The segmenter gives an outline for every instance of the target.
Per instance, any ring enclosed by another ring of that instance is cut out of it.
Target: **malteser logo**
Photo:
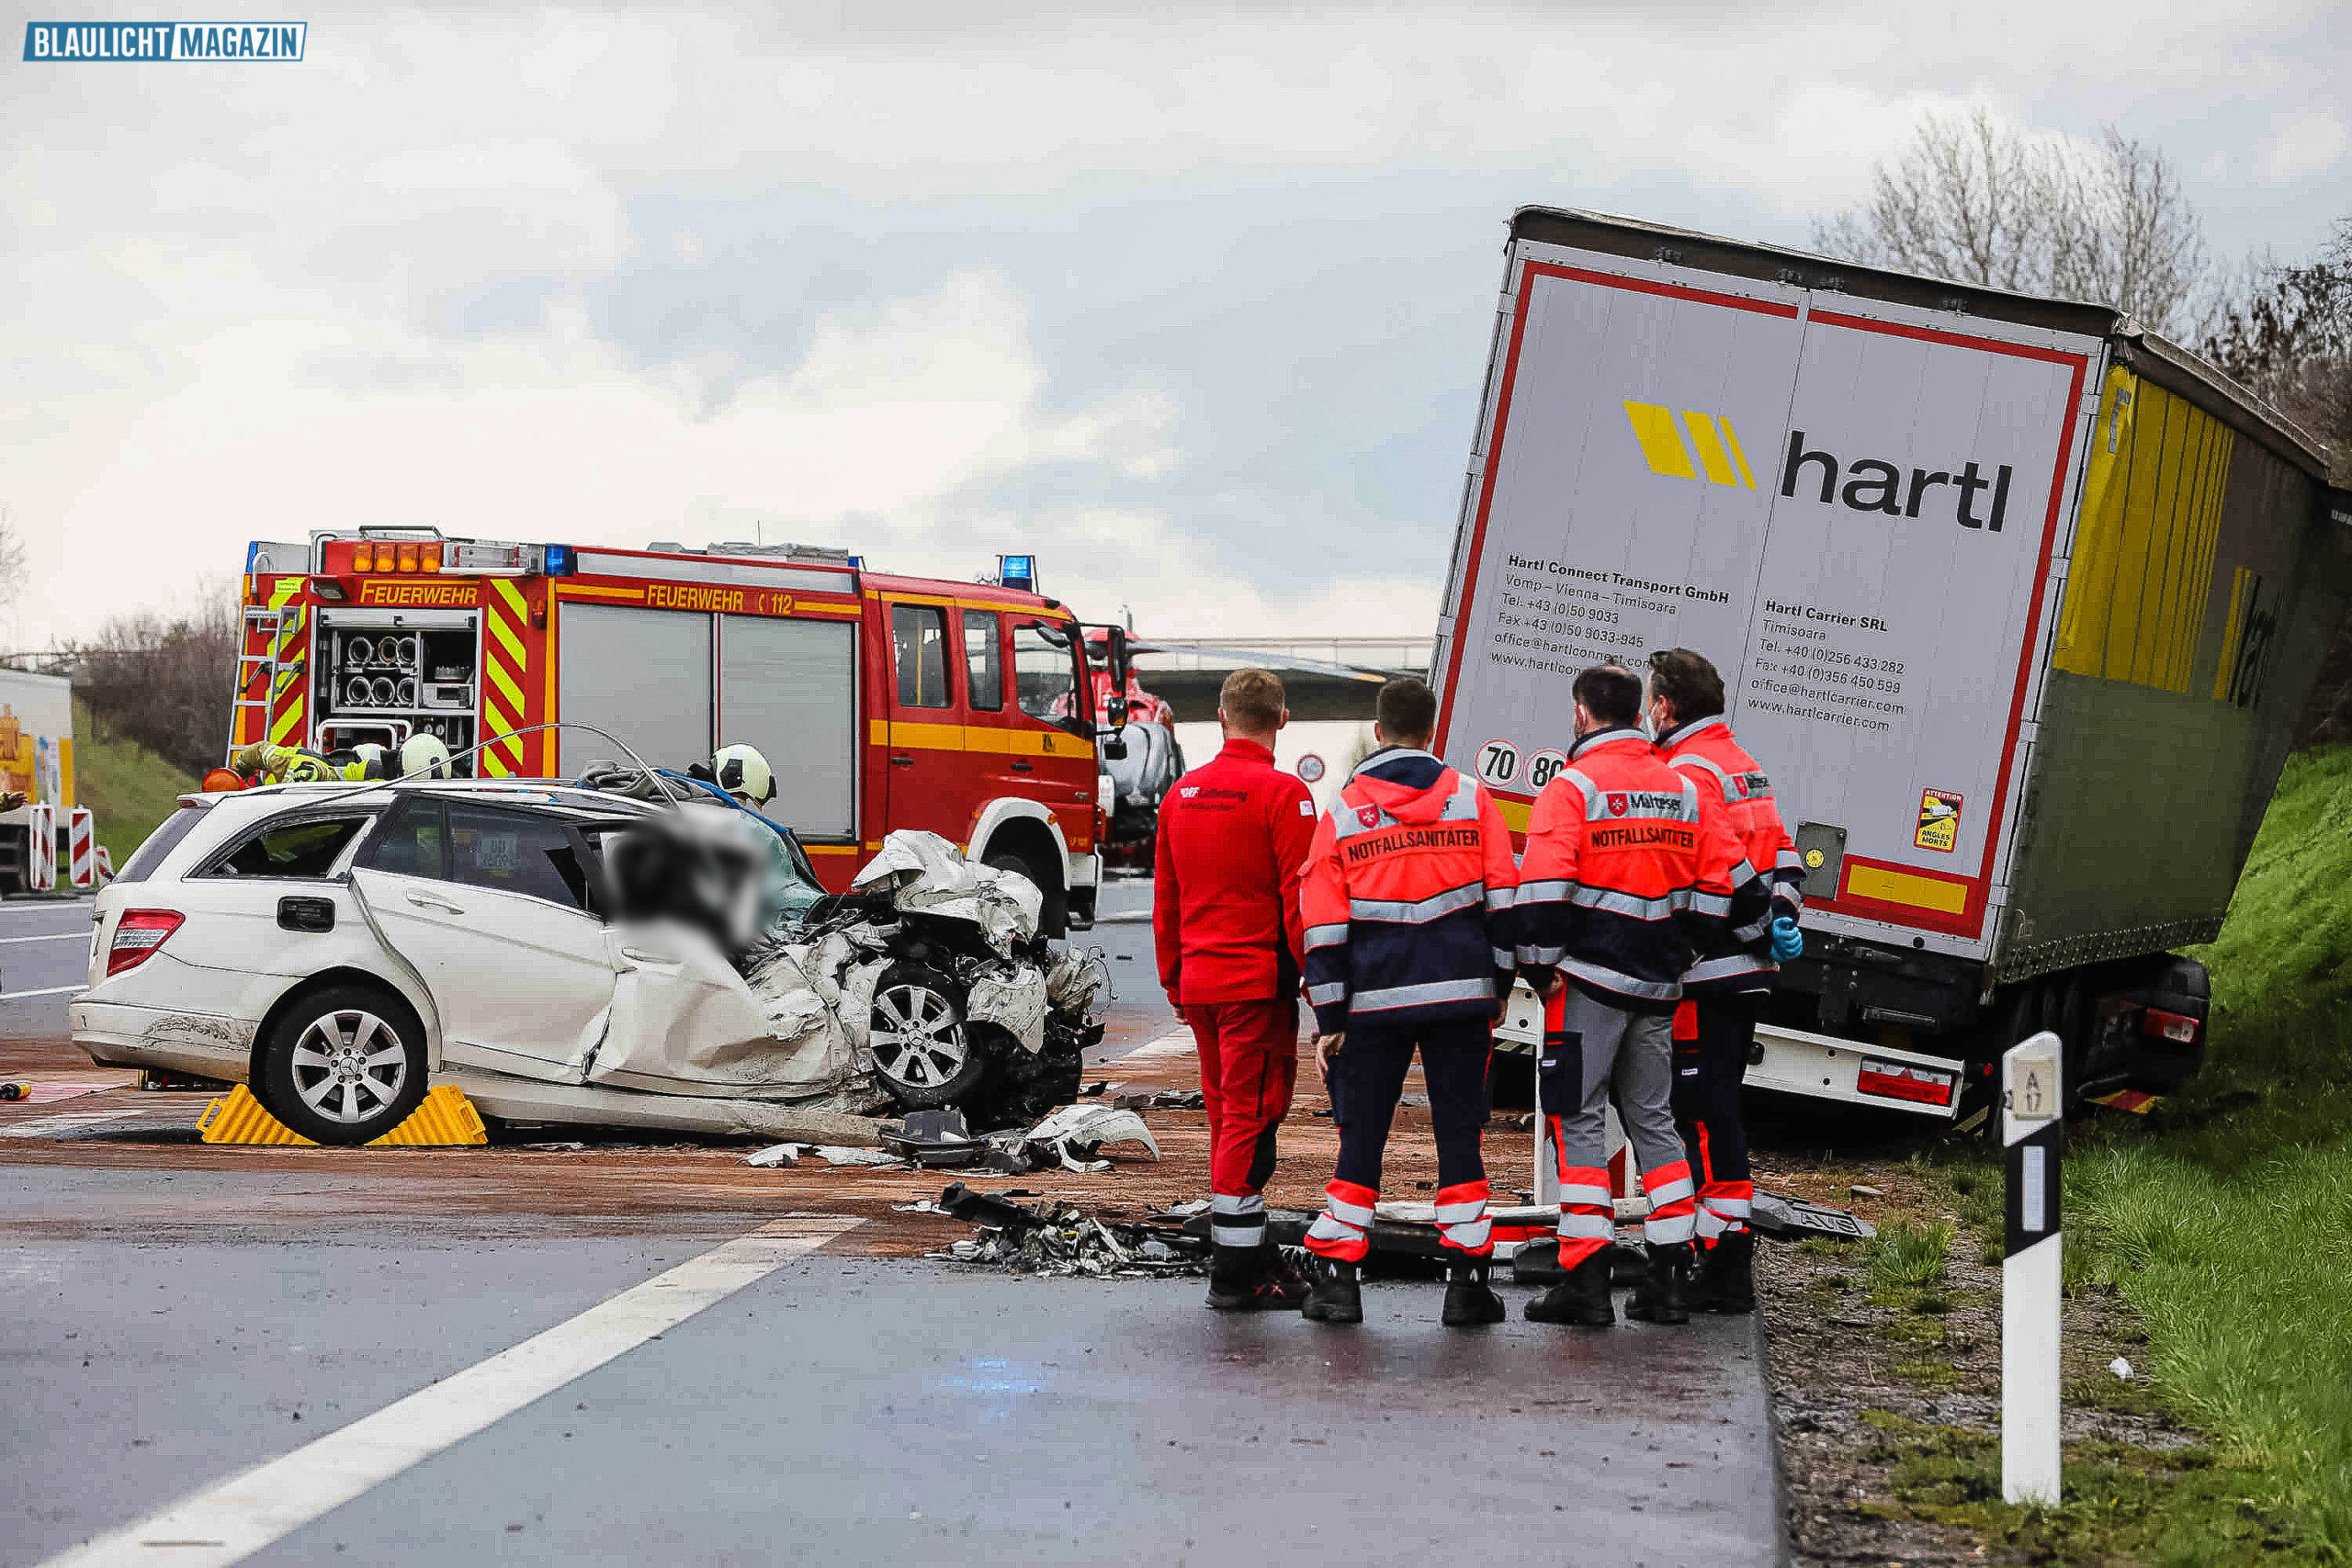
[[[1678,414],[1666,406],[1629,400],[1623,403],[1646,462],[1654,473],[1687,479],[1703,478],[1714,484],[1754,490],[1756,485],[1729,420],[1687,410]]]

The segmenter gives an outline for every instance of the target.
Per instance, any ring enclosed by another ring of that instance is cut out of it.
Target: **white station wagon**
[[[805,1135],[811,1099],[842,1077],[850,1057],[837,1032],[791,1054],[779,1046],[772,1016],[715,944],[678,931],[607,920],[603,843],[666,807],[570,785],[465,780],[286,785],[187,798],[97,897],[89,986],[70,1006],[74,1039],[98,1064],[163,1068],[250,1085],[265,1107],[294,1131],[320,1144],[364,1144],[399,1125],[435,1080],[456,1081],[487,1116],[755,1135]],[[967,1023],[963,991],[941,967],[898,963],[876,977],[858,1081],[907,1105],[944,1103],[975,1085],[996,1044],[986,1023]],[[810,900],[823,895],[795,845],[790,858]]]

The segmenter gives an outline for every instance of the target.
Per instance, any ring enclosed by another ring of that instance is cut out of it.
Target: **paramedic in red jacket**
[[[1614,1224],[1605,1138],[1605,1108],[1613,1099],[1653,1210],[1645,1224],[1649,1273],[1628,1304],[1628,1314],[1659,1323],[1688,1322],[1686,1291],[1696,1224],[1693,1180],[1671,1112],[1671,1021],[1684,975],[1697,959],[1728,946],[1730,929],[1760,912],[1763,895],[1717,802],[1658,758],[1640,728],[1643,684],[1623,668],[1608,664],[1582,671],[1573,684],[1577,738],[1565,767],[1532,804],[1517,902],[1519,964],[1547,1005],[1538,1080],[1561,1186],[1558,1262],[1568,1279],[1527,1306],[1529,1319],[1600,1327],[1613,1322],[1609,1253]]]
[[[1278,1126],[1290,1106],[1297,1069],[1302,940],[1298,886],[1317,819],[1310,792],[1301,780],[1274,767],[1274,739],[1288,718],[1282,682],[1269,671],[1245,668],[1226,677],[1218,714],[1226,743],[1216,759],[1184,774],[1160,803],[1156,856],[1154,928],[1160,983],[1196,1036],[1212,1142],[1211,1217],[1214,1262],[1207,1303],[1219,1310],[1296,1309],[1306,1298],[1307,1284],[1266,1243],[1262,1190],[1273,1168]]]
[[[1359,764],[1317,827],[1302,892],[1308,1001],[1316,1012],[1317,1064],[1323,1067],[1340,1138],[1337,1170],[1306,1244],[1322,1262],[1304,1314],[1314,1322],[1361,1322],[1358,1266],[1366,1254],[1386,1137],[1417,1046],[1422,1062],[1440,1165],[1435,1216],[1450,1267],[1442,1323],[1465,1327],[1501,1320],[1505,1309],[1487,1283],[1492,1248],[1489,1190],[1480,1151],[1493,1021],[1509,994],[1515,956],[1511,920],[1517,874],[1506,826],[1486,788],[1428,752],[1437,701],[1425,682],[1408,678],[1386,682],[1376,698],[1375,751]]]
[[[1712,1312],[1753,1312],[1753,1235],[1748,1227],[1753,1188],[1739,1096],[1754,1030],[1781,960],[1801,955],[1802,867],[1764,771],[1738,742],[1724,719],[1724,684],[1713,663],[1693,650],[1675,649],[1651,654],[1648,712],[1661,759],[1722,801],[1749,867],[1770,891],[1769,909],[1733,934],[1736,947],[1697,964],[1682,976],[1684,998],[1674,1016],[1674,1112],[1698,1190],[1697,1241],[1702,1254],[1692,1304]]]

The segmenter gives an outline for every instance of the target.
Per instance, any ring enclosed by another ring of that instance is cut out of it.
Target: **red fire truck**
[[[434,529],[315,532],[307,544],[255,543],[248,550],[240,667],[230,751],[261,739],[324,752],[435,734],[456,753],[487,741],[459,770],[484,777],[571,778],[618,749],[572,724],[610,732],[652,765],[682,769],[729,743],[755,745],[773,765],[778,793],[769,814],[793,828],[827,887],[841,891],[892,829],[933,830],[988,863],[1020,870],[1043,889],[1047,935],[1091,925],[1100,879],[1100,754],[1116,755],[1122,702],[1097,727],[1082,626],[1063,604],[1035,592],[1034,557],[1003,556],[997,581],[970,583],[875,574],[848,553],[792,546],[654,544],[645,551],[445,537]],[[1125,689],[1125,635],[1112,627],[1108,637]]]

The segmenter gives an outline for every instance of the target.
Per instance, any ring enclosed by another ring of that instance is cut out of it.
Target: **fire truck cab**
[[[1066,605],[1035,592],[1032,558],[1007,557],[998,581],[976,583],[877,574],[847,553],[789,546],[656,544],[644,550],[446,538],[433,528],[314,533],[308,544],[254,543],[247,552],[242,652],[229,751],[263,740],[329,753],[369,741],[395,749],[413,734],[435,734],[460,758],[457,771],[480,776],[570,779],[620,750],[576,724],[608,731],[652,765],[682,770],[731,743],[754,745],[772,763],[777,794],[767,813],[794,830],[827,888],[842,891],[893,829],[935,831],[983,863],[1022,871],[1042,888],[1047,935],[1091,926],[1100,879],[1100,761],[1125,715],[1115,701],[1098,728],[1083,628]],[[1124,666],[1124,636],[1113,634],[1114,657]]]

